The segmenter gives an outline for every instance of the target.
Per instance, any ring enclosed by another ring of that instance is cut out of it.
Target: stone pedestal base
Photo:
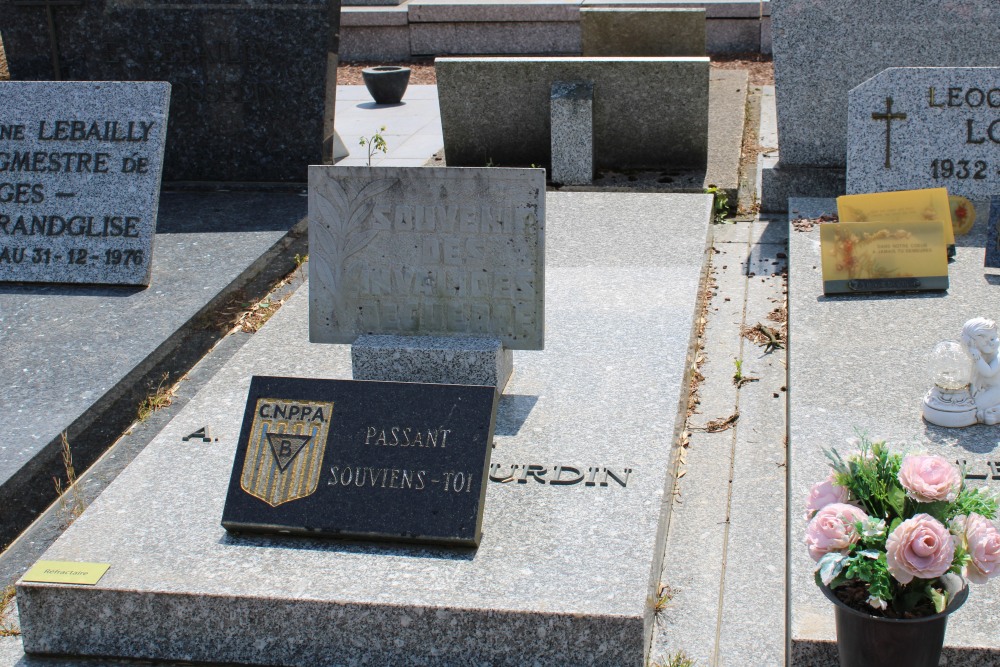
[[[935,386],[925,395],[922,412],[923,418],[929,423],[948,428],[960,428],[970,426],[978,423],[975,404],[967,389],[955,391],[943,390]]]
[[[502,392],[512,372],[513,362],[512,350],[504,349],[499,338],[363,335],[356,340],[351,349],[352,375],[355,380],[366,380],[496,386],[498,391]]]

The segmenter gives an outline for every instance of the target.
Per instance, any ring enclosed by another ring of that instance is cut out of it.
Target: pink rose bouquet
[[[813,487],[807,500],[805,542],[816,565],[817,584],[829,586],[845,603],[856,607],[858,598],[870,614],[894,618],[912,618],[941,612],[969,580],[980,584],[1000,572],[1000,531],[993,522],[999,509],[996,498],[980,489],[964,486],[964,471],[942,456],[893,454],[884,442],[873,442],[862,436],[858,452],[844,460],[836,450],[827,451],[833,474]]]

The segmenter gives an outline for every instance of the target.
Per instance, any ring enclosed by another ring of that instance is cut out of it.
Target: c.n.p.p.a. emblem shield
[[[284,503],[309,496],[317,490],[334,406],[333,402],[300,401],[285,399],[259,398],[256,406],[241,478],[241,486],[244,491],[274,507]]]

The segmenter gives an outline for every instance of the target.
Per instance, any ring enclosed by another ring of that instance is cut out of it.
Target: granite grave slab
[[[611,57],[601,58],[525,57],[501,57],[493,58],[439,58],[435,60],[446,161],[451,166],[483,166],[490,164],[506,166],[551,165],[549,99],[554,81],[583,81],[593,83],[595,91],[593,108],[594,158],[598,168],[705,167],[707,157],[708,129],[709,59],[703,58]],[[627,126],[632,136],[642,136],[642,142],[623,141],[622,128]]]
[[[544,242],[545,206],[544,173],[541,169],[407,168],[310,166],[309,223],[311,293],[310,334],[313,342],[350,343],[363,334],[497,336],[509,349],[542,349],[544,333]]]
[[[209,320],[201,316],[217,298],[222,299],[256,275],[275,248],[298,223],[305,233],[306,198],[300,195],[232,193],[162,193],[152,269],[152,288],[142,289],[120,287],[0,284],[0,373],[6,386],[0,398],[0,423],[4,424],[4,437],[0,443],[0,546],[5,546],[56,498],[52,477],[64,478],[60,434],[67,433],[78,473],[83,470],[135,419],[134,405],[149,391],[140,381],[168,357],[182,354],[191,343],[186,333],[201,330]],[[115,407],[133,395],[126,407]]]
[[[848,113],[847,194],[939,187],[946,187],[950,195],[961,195],[971,200],[982,220],[988,217],[990,195],[1000,192],[1000,68],[887,68],[850,91]]]
[[[475,547],[479,545],[498,393],[494,387],[412,383],[253,377],[221,524],[230,531],[341,537]]]
[[[1000,5],[992,0],[963,0],[958,6],[931,0],[772,0],[771,7],[779,148],[778,167],[763,170],[762,203],[765,211],[786,211],[788,197],[843,195],[847,148],[848,114],[848,91],[889,67],[943,67],[998,66],[996,51],[991,41],[1000,20]]]
[[[163,82],[15,82],[0,85],[0,172],[8,177],[0,185],[0,282],[36,282],[149,285],[171,85]]]
[[[3,25],[11,68],[18,79],[57,79],[107,81],[169,81],[172,85],[170,124],[164,170],[165,181],[225,181],[306,182],[306,165],[323,162],[323,140],[333,134],[340,0],[298,0],[294,3],[254,0],[172,2],[165,0],[61,0],[48,3],[29,0],[0,0],[0,14],[10,19]]]
[[[704,8],[669,9],[663,8],[613,8],[583,7],[580,12],[582,56],[653,56],[670,57],[705,56],[706,25]]]
[[[833,608],[812,579],[815,565],[802,541],[806,524],[802,517],[810,488],[830,472],[822,448],[836,447],[844,455],[854,450],[848,442],[859,429],[904,451],[938,454],[967,463],[966,483],[996,489],[1000,481],[995,463],[1000,459],[1000,429],[984,425],[952,430],[932,425],[922,419],[923,398],[934,381],[926,360],[937,342],[959,337],[963,323],[976,316],[998,318],[997,282],[984,279],[982,267],[982,230],[957,238],[957,256],[949,266],[950,288],[946,294],[823,297],[817,226],[803,232],[790,226],[788,408],[789,496],[789,561],[791,664],[835,664]],[[1000,642],[995,631],[1000,618],[1000,589],[992,584],[974,587],[963,608],[949,617],[945,653],[949,665],[992,665],[1000,661]],[[834,200],[792,199],[789,216],[812,218],[837,211]]]
[[[271,536],[231,536],[219,525],[251,375],[348,379],[351,367],[349,346],[309,343],[307,287],[292,297],[183,410],[45,554],[45,559],[112,563],[99,585],[90,588],[21,582],[17,596],[25,649],[36,652],[139,656],[281,665],[364,663],[402,665],[643,665],[650,642],[672,463],[671,445],[683,416],[693,325],[704,266],[712,197],[691,195],[556,192],[549,194],[546,273],[548,329],[545,351],[516,351],[518,368],[499,402],[481,543],[477,551]],[[183,437],[208,424],[218,443],[184,442]],[[611,214],[618,220],[614,236],[606,232]]]
[[[593,84],[582,82],[553,82],[550,101],[551,119],[551,153],[552,159],[551,180],[556,183],[571,185],[589,185],[594,179],[594,147],[593,114],[594,88]]]

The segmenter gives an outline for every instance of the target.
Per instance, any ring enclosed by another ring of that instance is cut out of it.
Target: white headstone
[[[171,84],[163,82],[4,82],[0,84],[0,281],[137,285],[149,285],[153,237],[155,231]]]
[[[543,169],[459,168],[388,168],[313,166],[309,167],[310,335],[311,342],[352,343],[361,334],[496,336],[508,349],[543,349],[545,176]]]
[[[944,187],[953,195],[961,195],[975,201],[987,202],[992,194],[1000,192],[1000,68],[889,68],[851,90],[849,96],[847,170],[847,193],[857,193]]]

